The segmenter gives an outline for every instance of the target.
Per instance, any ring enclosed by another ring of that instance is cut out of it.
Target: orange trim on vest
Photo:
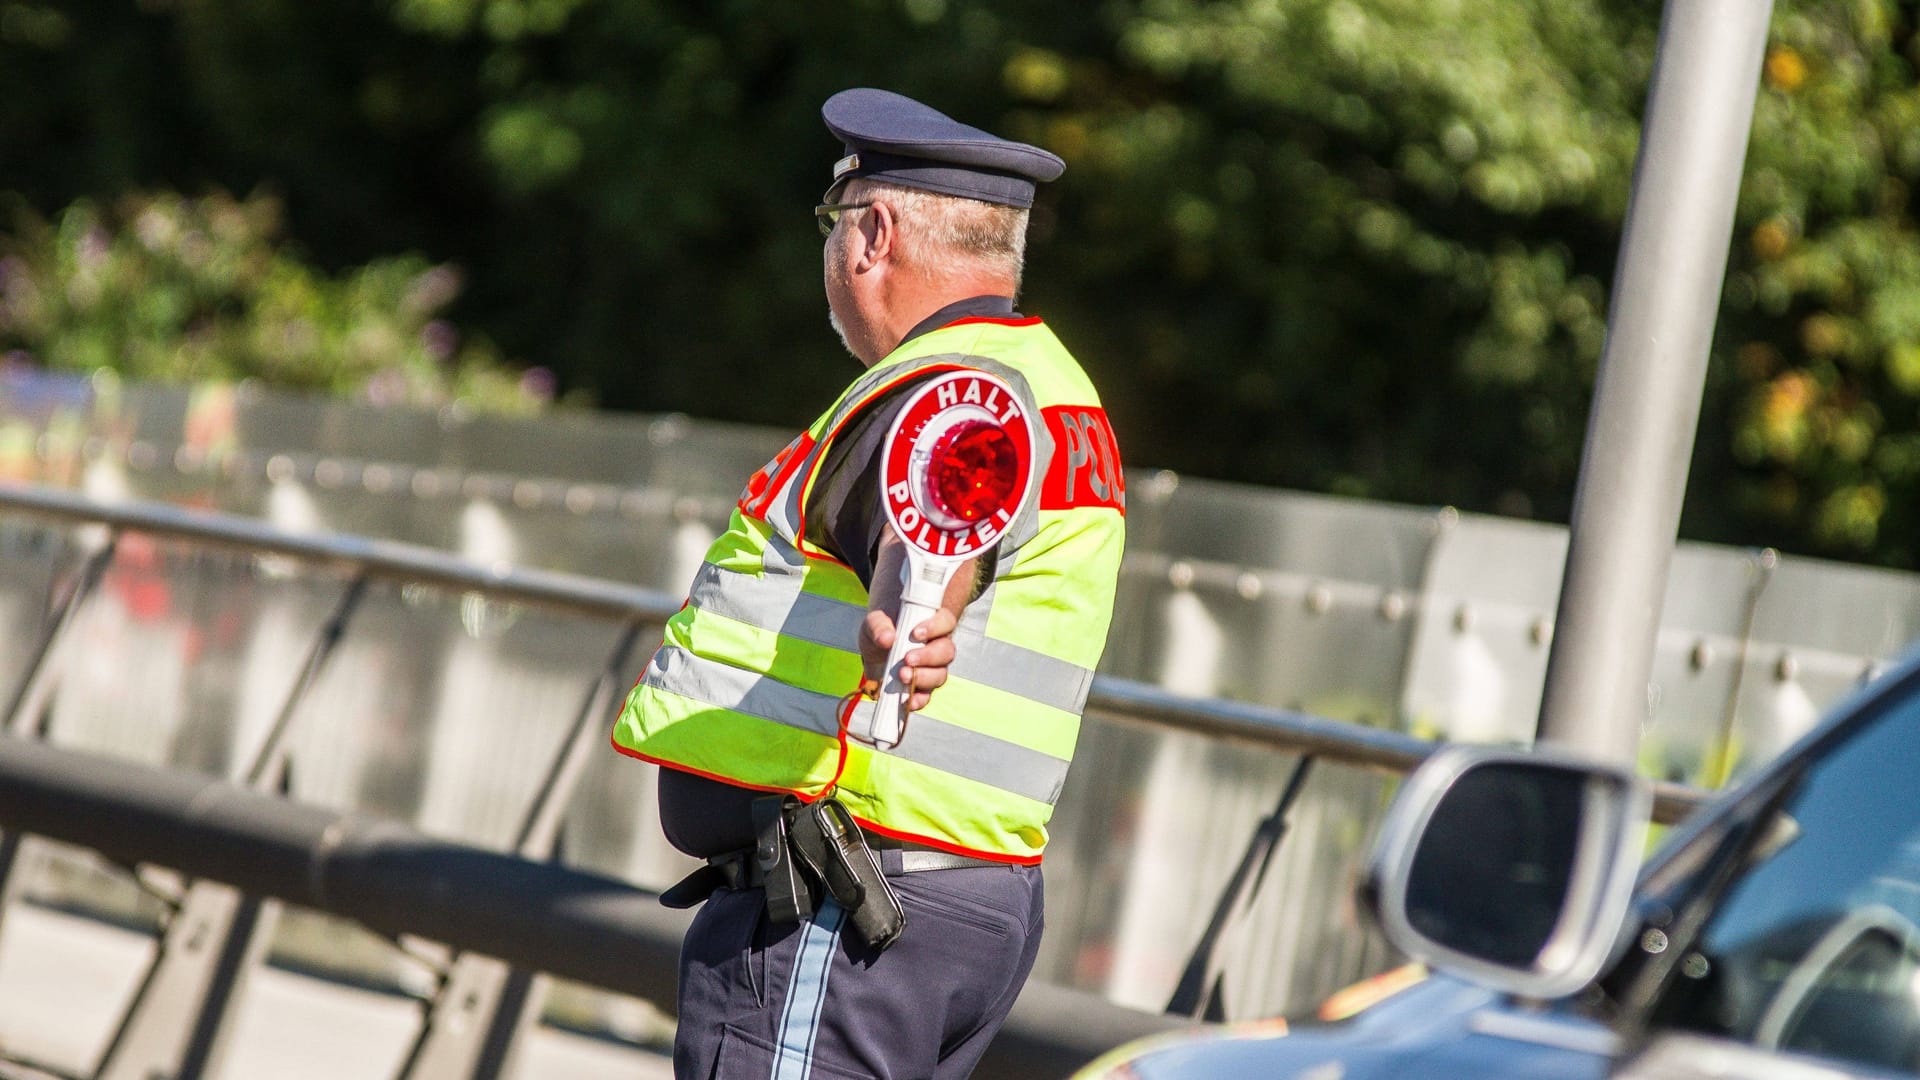
[[[852,572],[851,566],[832,554],[821,550],[809,550],[804,546],[800,549],[803,557],[834,565]]]
[[[804,432],[784,448],[767,464],[775,470],[770,477],[765,465],[750,478],[745,491],[736,506],[748,516],[764,522],[767,510],[776,494],[780,491],[791,474],[810,453],[814,444],[810,436]]]
[[[1034,326],[1042,323],[1040,316],[1030,316],[1018,318],[983,316],[972,316],[958,319],[939,328],[946,329],[955,326],[975,324],[986,324],[1017,327]]]
[[[776,786],[750,784],[731,777],[705,771],[683,764],[654,757],[620,744],[616,738],[610,740],[614,749],[621,754],[662,767],[697,776],[737,788],[781,794],[792,794],[807,803],[818,799],[819,795],[808,795],[802,791]]]
[[[1042,861],[1042,855],[1027,856],[1013,856],[1002,853],[982,851],[945,841],[880,826],[854,814],[855,819],[862,827],[878,834],[955,854],[978,858],[989,861],[1017,865],[1039,865]]]

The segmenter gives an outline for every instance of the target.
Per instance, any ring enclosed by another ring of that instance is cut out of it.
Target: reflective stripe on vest
[[[1112,440],[1092,387],[1052,334],[1036,321],[956,324],[923,336],[861,375],[821,417],[751,479],[726,532],[716,542],[615,727],[614,744],[629,754],[745,786],[816,797],[832,787],[860,821],[882,832],[1008,861],[1036,862],[1071,759],[1080,717],[1110,619],[1123,530],[1123,488]],[[806,499],[824,456],[845,424],[871,402],[907,380],[954,367],[989,371],[1010,385],[1035,422],[1036,479],[1043,479],[1042,497],[1008,527],[989,587],[967,607],[955,633],[956,661],[926,709],[910,716],[904,741],[886,753],[843,737],[839,706],[858,684],[862,665],[854,647],[869,598],[854,573],[804,535]]]
[[[912,735],[892,751],[895,756],[930,766],[982,783],[1007,789],[1035,801],[1052,802],[1058,796],[1069,762],[938,719],[926,712],[913,714],[909,722]],[[662,646],[645,677],[651,686],[670,682],[673,691],[721,709],[814,730],[812,722],[836,717],[836,698],[776,682],[749,671],[717,664],[700,664],[692,654]],[[833,735],[836,724],[830,722],[822,734]]]
[[[745,574],[706,564],[697,573],[688,599],[698,609],[819,645],[837,648],[856,639],[867,610],[866,606],[805,593],[796,577]],[[956,677],[989,684],[1019,696],[1065,711],[1079,712],[1089,688],[1091,672],[1054,657],[986,636],[984,629],[992,597],[985,593],[968,610],[954,634],[956,658],[948,671]]]

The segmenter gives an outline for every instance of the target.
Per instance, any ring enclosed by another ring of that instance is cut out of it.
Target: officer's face
[[[845,319],[850,317],[854,311],[849,264],[852,222],[844,215],[826,239],[823,249],[823,284],[829,307],[829,323],[848,351],[858,357],[858,353],[849,338]]]

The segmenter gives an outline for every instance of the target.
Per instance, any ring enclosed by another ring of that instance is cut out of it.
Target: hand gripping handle
[[[906,653],[920,644],[912,639],[912,633],[936,612],[958,564],[951,560],[922,558],[916,553],[909,553],[903,572],[905,580],[902,598],[895,622],[896,637],[888,656],[877,701],[873,707],[870,740],[884,750],[899,744],[904,731],[910,691],[899,679],[899,670]]]

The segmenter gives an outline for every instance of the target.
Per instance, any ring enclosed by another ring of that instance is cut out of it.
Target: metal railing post
[[[109,533],[105,542],[88,555],[74,584],[56,605],[4,713],[0,715],[0,725],[9,735],[35,734],[58,667],[54,662],[64,644],[68,630],[85,601],[96,589],[117,549],[120,533],[116,530]]]
[[[1249,908],[1288,829],[1287,815],[1300,793],[1315,759],[1307,754],[1297,761],[1273,812],[1260,822],[1217,904],[1214,912],[1191,956],[1165,1010],[1167,1014],[1224,1021],[1224,964],[1218,957],[1219,944],[1237,914]]]
[[[546,998],[547,978],[479,953],[467,952],[455,956],[430,1007],[421,1031],[396,1074],[396,1080],[497,1080],[506,1072],[522,1031],[534,1021]],[[642,623],[628,621],[603,669],[595,678],[572,725],[522,821],[511,850],[522,858],[545,861],[554,858],[565,813],[579,779],[595,754],[605,751],[605,726]]]
[[[264,959],[279,920],[282,905],[210,880],[192,881],[166,926],[154,958],[100,1058],[95,1080],[144,1080],[156,1076],[187,1080],[215,1074],[248,974]],[[286,772],[288,738],[297,709],[326,668],[364,596],[368,579],[363,572],[352,579],[315,637],[303,665],[257,750],[235,771],[246,786],[261,791],[279,792]]]
[[[71,627],[88,598],[95,592],[116,552],[120,535],[118,530],[110,530],[102,544],[89,553],[70,589],[53,606],[52,613],[3,715],[0,715],[0,731],[10,736],[43,739],[45,712],[60,669],[60,653],[69,645]],[[18,870],[28,856],[43,847],[14,829],[0,835],[0,921],[25,887],[26,882]]]

